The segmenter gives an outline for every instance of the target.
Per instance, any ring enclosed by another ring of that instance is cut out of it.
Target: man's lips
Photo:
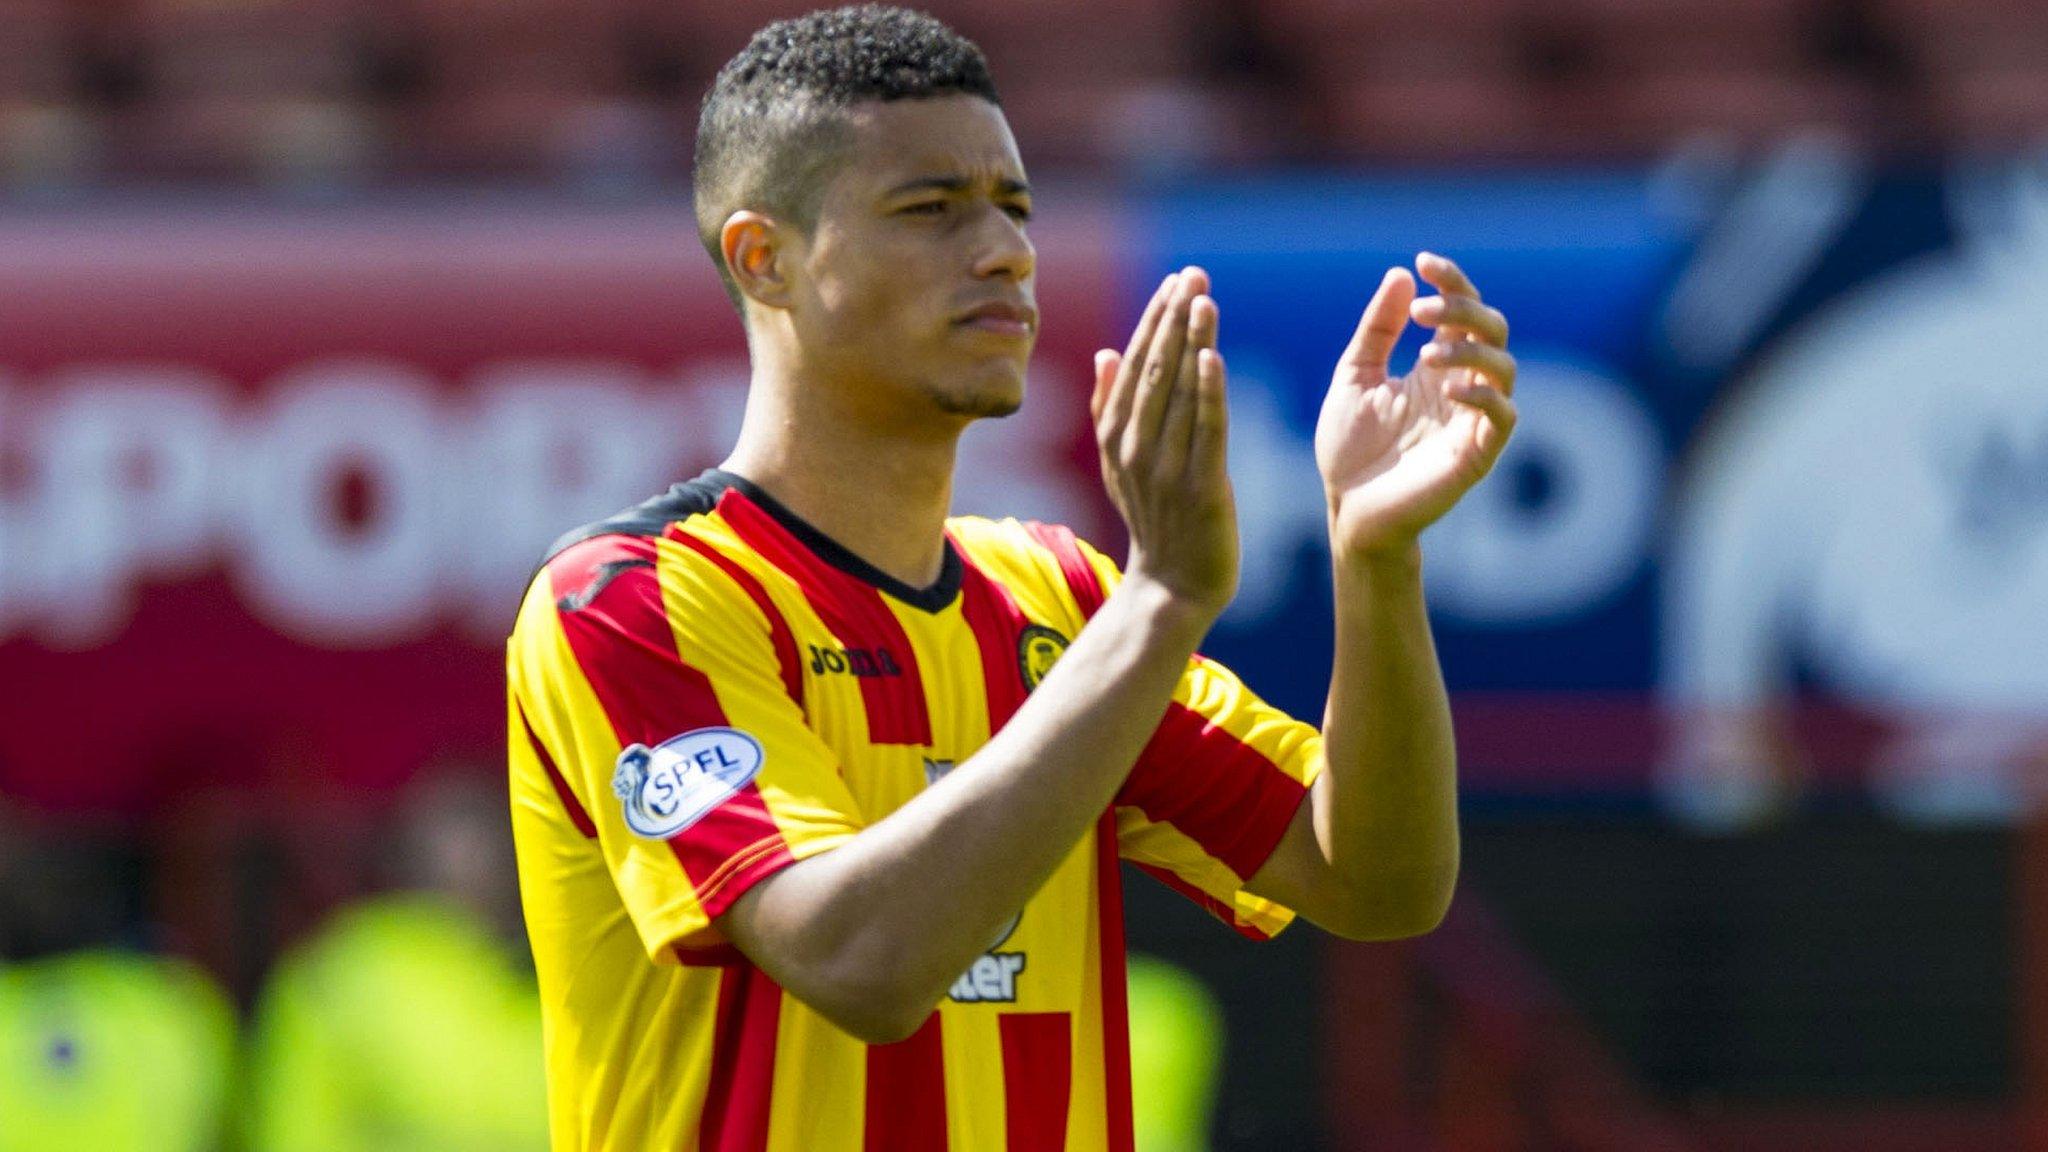
[[[976,307],[962,314],[956,321],[958,325],[1001,334],[1024,336],[1035,332],[1038,322],[1037,310],[1027,305],[1004,303],[991,303]]]

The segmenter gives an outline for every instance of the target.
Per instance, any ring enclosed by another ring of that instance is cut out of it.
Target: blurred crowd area
[[[1981,150],[2023,143],[2048,114],[2048,6],[2011,0],[1481,0],[1449,7],[1426,0],[938,0],[926,6],[979,40],[990,55],[1014,125],[1034,165],[1144,174],[1276,162],[1613,159],[1647,156],[1697,132],[1747,141],[1823,127],[1876,151]],[[611,189],[658,185],[686,169],[697,101],[714,71],[764,22],[805,6],[772,0],[0,0],[0,172],[18,188],[120,185],[132,181],[246,182],[317,189],[479,177]]]
[[[336,798],[293,822],[251,795],[240,818],[200,803],[138,827],[14,809],[0,796],[0,1152],[536,1152],[549,1146],[540,1005],[524,934],[502,784],[486,765],[440,763],[369,807]],[[1172,961],[1134,952],[1129,969],[1133,1059],[1147,1074],[1135,1115],[1141,1152],[1200,1152],[1208,1147],[1225,1048],[1224,1013],[1210,984]]]
[[[296,859],[281,836],[173,818],[137,828],[0,810],[0,1148],[8,1152],[210,1152],[217,1149],[538,1149],[547,1146],[538,1003],[525,950],[501,787],[490,773],[448,767],[429,771],[353,830],[340,809],[330,810],[326,883]],[[223,837],[218,868],[196,847],[193,833]],[[280,916],[283,891],[304,905],[304,917]]]

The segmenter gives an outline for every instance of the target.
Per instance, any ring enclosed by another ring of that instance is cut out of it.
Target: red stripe
[[[840,646],[874,652],[886,651],[900,671],[897,675],[860,677],[859,681],[865,708],[870,743],[927,746],[932,743],[932,728],[918,666],[906,632],[884,602],[882,592],[820,559],[738,489],[727,489],[721,497],[716,510],[757,554],[796,580],[810,604]]]
[[[532,750],[539,761],[572,824],[587,839],[596,839],[597,830],[589,815],[575,796],[546,749],[533,730],[520,704],[515,698],[513,707]]]
[[[1127,974],[1119,844],[1113,806],[1099,821],[1096,830],[1099,934],[1103,1050],[1102,1054],[1106,1107],[1106,1143],[1108,1152],[1135,1152],[1131,1078]],[[1070,529],[1033,521],[1025,525],[1032,536],[1054,555],[1084,618],[1091,618],[1106,599],[1100,579]]]
[[[728,967],[744,965],[748,962],[738,948],[728,943],[695,948],[671,947],[671,953],[680,965],[694,967]]]
[[[1026,697],[1018,648],[1019,637],[1028,620],[1008,591],[969,561],[964,566],[962,589],[962,614],[979,647],[986,695],[989,733],[992,737],[1010,718]]]
[[[644,560],[643,565],[619,571],[583,608],[558,612],[570,648],[608,717],[621,744],[641,743],[650,747],[679,734],[699,728],[726,725],[726,718],[707,676],[679,659],[656,573],[656,542],[652,538],[614,535],[595,538],[566,550],[547,566],[555,590],[566,593],[587,587],[602,564],[623,560]]]
[[[1184,896],[1241,934],[1253,940],[1264,941],[1271,938],[1269,934],[1255,925],[1240,922],[1233,907],[1188,883],[1170,869],[1138,862],[1138,867],[1168,887]]]
[[[1044,547],[1053,552],[1085,618],[1091,618],[1106,599],[1098,573],[1083,552],[1077,538],[1071,530],[1061,525],[1050,525],[1030,520],[1026,525],[1027,531]]]
[[[1070,1013],[1062,1012],[1004,1013],[999,1018],[1006,1101],[1006,1152],[1064,1152],[1066,1132],[1072,1082]]]
[[[751,598],[768,622],[771,641],[777,656],[786,693],[802,710],[805,700],[802,662],[791,630],[785,618],[775,606],[760,581],[739,564],[707,542],[685,531],[680,522],[669,526],[667,537],[689,548],[712,562]]]
[[[655,561],[656,541],[646,537],[605,536],[569,548],[548,565],[555,589],[572,590],[586,587],[600,565],[622,559],[645,559],[648,564],[619,571],[583,608],[558,612],[573,654],[609,720],[619,743],[653,746],[689,731],[728,724],[709,677],[680,659],[660,590]],[[750,784],[667,842],[693,885],[708,917],[722,914],[753,882],[792,861],[779,830],[754,784]]]
[[[1307,789],[1272,761],[1196,711],[1176,702],[1171,705],[1119,791],[1116,804],[1138,807],[1151,821],[1173,825],[1242,878],[1253,876],[1282,838]]]
[[[898,1043],[869,1046],[867,1054],[864,1138],[864,1152],[948,1152],[942,1024],[940,1014],[934,1011],[914,1035]]]
[[[699,1132],[699,1147],[705,1152],[762,1152],[767,1149],[782,990],[764,973],[748,964],[729,966],[721,973],[714,1031],[713,1056]]]
[[[1109,1114],[1109,1152],[1134,1152],[1137,1138],[1133,1133],[1131,1115],[1131,988],[1124,967],[1124,873],[1117,856],[1116,817],[1106,811],[1095,827],[1096,932],[1102,937],[1102,1087]]]

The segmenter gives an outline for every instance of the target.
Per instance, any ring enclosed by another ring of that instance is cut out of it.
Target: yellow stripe
[[[1237,876],[1233,870],[1205,851],[1197,842],[1171,824],[1151,822],[1135,807],[1118,807],[1119,850],[1125,859],[1169,870],[1185,882],[1231,906],[1236,922],[1256,928],[1267,936],[1275,935],[1294,921],[1296,915],[1290,908],[1246,891],[1242,885],[1250,878]]]
[[[1308,784],[1321,769],[1323,739],[1317,729],[1268,704],[1222,664],[1198,657],[1176,687],[1174,699],[1259,753],[1296,782]]]
[[[932,755],[937,759],[964,760],[982,747],[990,736],[984,676],[978,642],[965,620],[960,599],[938,612],[930,614],[885,596],[882,600],[903,629],[910,642],[933,727]]]
[[[1068,587],[1056,556],[1038,544],[1021,523],[1011,518],[999,522],[963,516],[948,521],[949,530],[979,568],[1008,589],[1026,615],[1034,621],[1052,626],[1072,640],[1085,621],[1079,606]]]
[[[767,1152],[863,1152],[866,1046],[840,1030],[794,997],[786,994],[782,1001]]]
[[[941,999],[942,1043],[945,1077],[945,1099],[949,1148],[1002,1150],[1005,1142],[1005,1093],[997,1010],[988,1007],[959,1005]]]
[[[797,703],[789,698],[768,620],[750,595],[714,562],[685,545],[665,538],[657,542],[657,559],[664,609],[679,658],[707,677],[727,722],[778,751],[754,782],[793,857],[802,859],[844,842],[857,829],[859,812],[837,769],[845,754],[820,741]],[[695,517],[677,526],[715,549],[758,580],[794,637],[819,626],[799,590],[745,546],[724,522],[713,515]],[[808,709],[812,718],[838,711],[821,700]],[[805,683],[806,699],[821,686],[815,679]],[[743,861],[734,860],[726,866],[735,870]]]
[[[1101,992],[1104,942],[1101,935],[1101,918],[1096,907],[1101,887],[1097,846],[1098,823],[1083,838],[1076,851],[1085,854],[1087,912],[1081,921],[1085,926],[1078,979],[1079,984],[1071,1058],[1073,1072],[1065,1152],[1107,1152],[1107,1119],[1103,1011]]]
[[[600,830],[600,849],[611,858],[610,869],[592,868],[589,844],[570,825],[521,732],[513,732],[511,758],[515,787],[528,800],[514,808],[523,901],[541,980],[552,1144],[562,1150],[692,1145],[708,1084],[718,981],[716,971],[649,965],[646,938],[635,932],[612,876],[626,845],[618,809],[590,787],[591,764],[608,770],[619,752],[615,733],[571,653],[555,612],[553,589],[543,573],[525,602],[508,651],[508,678],[529,723]],[[673,860],[658,886],[672,901],[660,919],[677,923],[702,914]],[[625,1069],[618,1063],[628,1046],[659,1054],[660,1071]],[[533,841],[537,827],[547,836],[544,852]]]
[[[646,953],[658,962],[667,962],[666,946],[673,939],[702,929],[708,922],[688,880],[666,845],[642,840],[625,828],[622,811],[610,791],[610,775],[622,748],[610,719],[580,668],[555,609],[551,589],[543,575],[515,632],[522,683],[546,683],[552,692],[521,691],[537,733],[558,758],[557,765],[600,830],[600,845],[618,888],[640,912],[633,918]]]
[[[811,645],[828,646],[838,643],[795,580],[753,551],[720,514],[714,513],[691,518],[677,527],[720,552],[759,582],[791,632],[804,673],[805,723],[843,764],[864,763],[871,749],[859,679],[847,675],[812,676],[808,671]],[[751,599],[711,563],[680,544],[664,540],[662,557],[688,575],[690,588],[719,587],[727,608],[739,600],[753,618],[761,618]],[[846,781],[862,814],[871,822],[877,817],[870,797],[861,793],[863,773],[848,773]],[[768,667],[779,669],[764,619],[757,650]],[[701,654],[705,660],[718,659],[721,654],[715,651]]]

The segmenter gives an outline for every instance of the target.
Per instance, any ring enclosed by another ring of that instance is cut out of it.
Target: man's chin
[[[1014,414],[1021,408],[1022,396],[1018,392],[963,394],[941,392],[935,399],[939,408],[950,415],[971,419],[1000,418]]]
[[[980,372],[975,378],[955,380],[948,385],[934,388],[931,394],[937,406],[949,415],[973,419],[1005,417],[1015,413],[1021,406],[1024,394],[1024,376],[1021,367],[1011,370],[1007,366],[1001,370]]]

